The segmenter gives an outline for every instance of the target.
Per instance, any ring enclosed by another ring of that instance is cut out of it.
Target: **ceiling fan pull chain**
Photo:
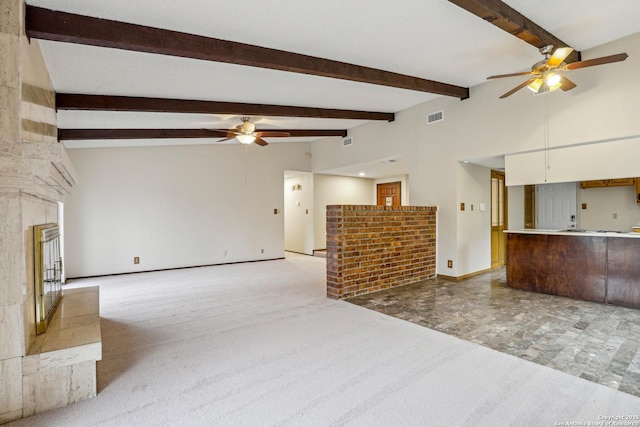
[[[248,146],[247,144],[243,144],[244,146],[244,152],[245,156],[244,163],[244,183],[246,184],[248,181],[248,164],[247,166],[248,160]]]

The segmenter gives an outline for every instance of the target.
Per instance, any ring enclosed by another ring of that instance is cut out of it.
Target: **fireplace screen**
[[[57,224],[47,224],[34,226],[34,241],[35,289],[36,327],[37,335],[46,331],[48,323],[61,297],[62,289],[62,261],[60,251],[60,236]]]

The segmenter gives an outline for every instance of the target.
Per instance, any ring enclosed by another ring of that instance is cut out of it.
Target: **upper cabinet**
[[[636,204],[640,205],[640,177],[638,178],[631,178],[609,179],[600,180],[582,181],[581,184],[581,189],[596,188],[604,187],[625,186],[635,186],[635,194]]]
[[[608,187],[619,186],[634,186],[638,180],[635,178],[621,178],[619,179],[606,179],[602,180],[582,181],[581,184],[581,188],[585,189],[590,188]]]

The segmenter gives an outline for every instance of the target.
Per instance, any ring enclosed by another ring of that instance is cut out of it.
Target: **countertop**
[[[521,230],[504,230],[505,233],[535,234],[559,235],[576,236],[612,237],[627,238],[640,238],[640,233],[634,232],[623,232],[600,230],[586,230],[582,229],[560,230],[534,229],[523,229]]]

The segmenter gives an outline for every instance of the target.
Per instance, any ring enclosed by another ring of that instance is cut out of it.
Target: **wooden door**
[[[504,231],[508,228],[507,219],[507,190],[505,184],[505,175],[503,172],[491,171],[491,248],[492,268],[497,268],[505,264],[506,256],[506,237]]]
[[[401,182],[394,182],[390,183],[377,184],[377,205],[398,207],[401,206]]]

